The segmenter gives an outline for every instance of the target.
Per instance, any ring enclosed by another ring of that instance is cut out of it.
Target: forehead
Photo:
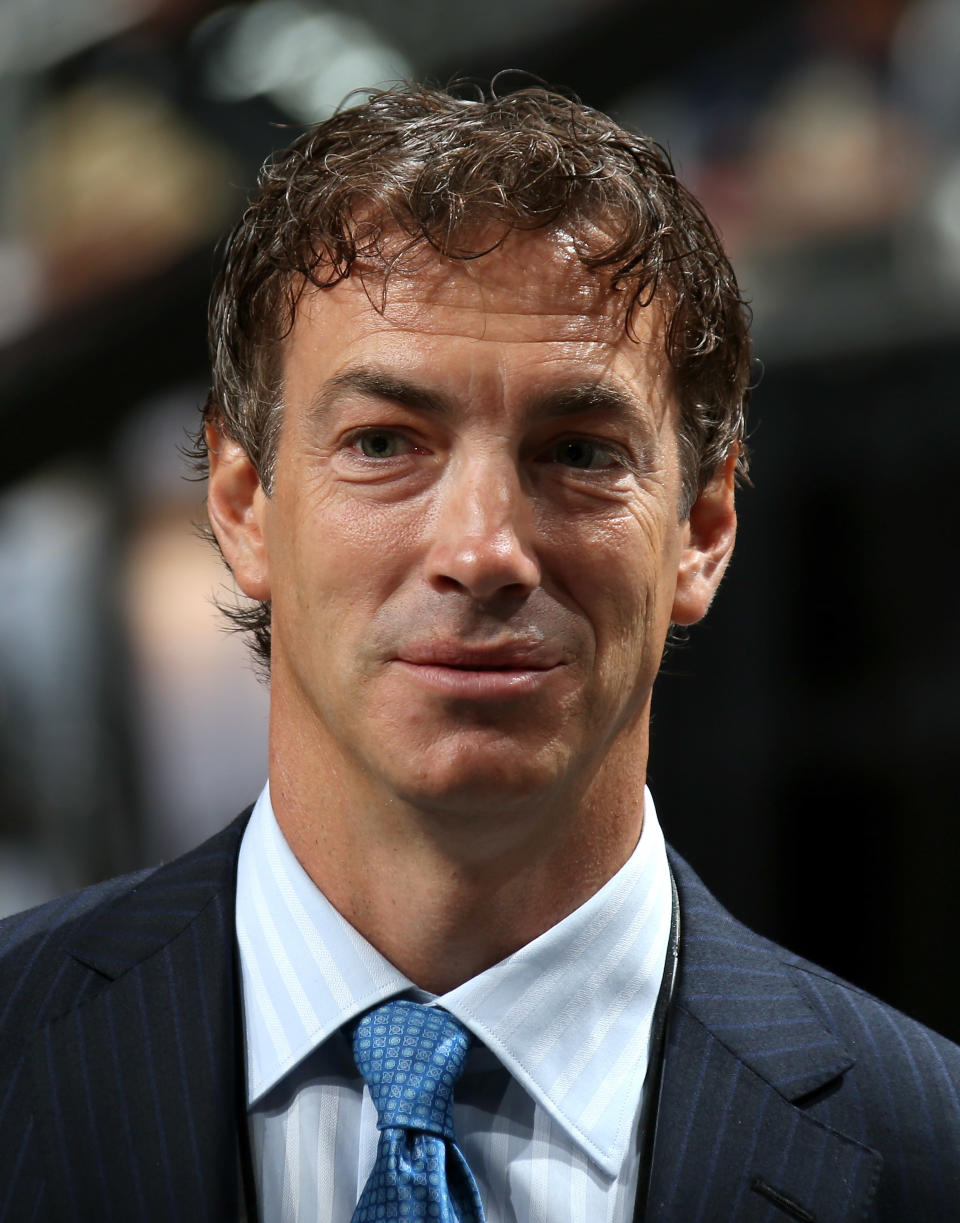
[[[409,368],[455,352],[454,373],[475,376],[481,367],[496,365],[502,377],[527,371],[535,378],[576,368],[584,381],[609,377],[616,380],[653,382],[665,393],[669,382],[663,339],[663,317],[658,302],[636,312],[627,335],[628,295],[611,287],[609,271],[585,268],[572,237],[560,230],[511,233],[498,248],[476,259],[455,260],[423,247],[385,272],[381,266],[356,266],[349,277],[328,289],[307,291],[301,299],[294,328],[285,345],[284,373],[288,392],[293,382],[330,373],[370,354]]]

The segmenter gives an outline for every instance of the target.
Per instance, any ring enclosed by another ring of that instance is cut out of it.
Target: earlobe
[[[270,597],[269,565],[263,529],[263,521],[266,499],[256,469],[241,445],[224,433],[216,423],[208,421],[205,431],[209,460],[209,481],[207,507],[209,520],[223,555],[241,591],[250,598],[267,602]]]
[[[733,550],[737,525],[734,496],[737,453],[734,449],[691,508],[686,528],[686,539],[679,563],[677,584],[671,619],[677,625],[692,625],[704,617],[723,576]]]

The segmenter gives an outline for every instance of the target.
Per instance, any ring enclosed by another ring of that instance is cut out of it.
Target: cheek
[[[570,522],[558,533],[555,546],[566,551],[574,565],[603,589],[618,595],[617,602],[646,603],[649,595],[661,582],[662,572],[672,564],[670,540],[661,515],[632,507],[623,507],[618,513],[599,516],[592,521],[582,522],[572,531]]]
[[[676,582],[677,550],[673,534],[656,516],[631,514],[628,518],[607,526],[582,553],[587,559],[581,569],[579,582],[584,609],[588,609],[597,637],[598,650],[609,658],[614,669],[622,667],[622,679],[627,683],[648,657],[659,659],[668,626]]]
[[[415,514],[408,507],[382,504],[337,495],[337,489],[318,483],[314,489],[307,488],[293,511],[279,520],[271,545],[280,553],[286,598],[296,600],[300,612],[327,621],[340,615],[356,620],[375,612],[387,595],[401,583],[414,567],[421,533]],[[339,631],[349,630],[349,624],[340,623]],[[281,593],[275,591],[275,604]]]

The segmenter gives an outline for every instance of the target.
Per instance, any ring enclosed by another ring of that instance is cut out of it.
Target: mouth
[[[406,647],[393,661],[410,678],[422,686],[443,694],[469,700],[508,699],[536,691],[556,672],[564,666],[566,660],[556,648],[539,643],[515,642],[486,646],[468,646],[452,642],[432,642]]]
[[[563,663],[564,657],[557,648],[544,643],[520,640],[476,645],[440,640],[409,645],[398,651],[399,660],[416,665],[433,665],[469,670],[526,669],[546,670]]]

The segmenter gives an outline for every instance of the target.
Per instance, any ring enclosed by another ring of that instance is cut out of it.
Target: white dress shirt
[[[375,1107],[355,1066],[345,1024],[395,995],[443,1006],[476,1036],[454,1098],[457,1140],[477,1180],[488,1223],[626,1223],[632,1216],[639,1164],[639,1125],[653,1013],[664,969],[671,918],[671,886],[663,839],[649,791],[645,793],[643,833],[633,854],[617,874],[576,911],[514,954],[439,998],[419,990],[336,911],[300,866],[276,823],[267,786],[261,794],[243,838],[238,867],[236,922],[240,955],[251,1148],[261,1214],[266,1223],[348,1223],[374,1161],[378,1138]]]

